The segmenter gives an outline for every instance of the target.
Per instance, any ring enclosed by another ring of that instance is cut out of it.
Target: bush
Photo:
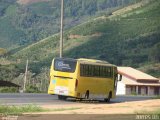
[[[135,95],[136,97],[137,93],[136,92],[132,92],[131,95]]]
[[[18,88],[16,87],[0,87],[0,93],[17,93],[18,92]]]
[[[31,85],[26,87],[26,91],[24,92],[29,93],[39,93],[40,92],[36,86]]]

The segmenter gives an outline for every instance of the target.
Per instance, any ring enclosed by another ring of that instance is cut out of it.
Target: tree
[[[5,55],[7,52],[7,50],[2,48],[0,48],[0,56]]]
[[[160,62],[160,41],[158,44],[154,45],[155,46],[151,49],[150,56],[149,56],[151,60],[156,62]]]

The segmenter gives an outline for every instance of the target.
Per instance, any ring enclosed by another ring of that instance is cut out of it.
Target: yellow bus
[[[58,95],[58,99],[64,100],[69,97],[75,97],[73,98],[84,99],[82,98],[89,99],[103,99],[107,102],[109,102],[111,98],[115,98],[117,84],[118,78],[117,68],[116,66],[104,61],[89,59],[85,59],[81,58],[81,59],[60,58],[59,58],[55,58],[52,62],[50,70],[50,82],[48,90],[48,94],[54,95]]]

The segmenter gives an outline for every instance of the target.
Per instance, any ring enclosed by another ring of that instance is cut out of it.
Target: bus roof
[[[110,62],[100,60],[92,59],[80,58],[76,60],[79,61],[81,63],[86,64],[99,65],[106,65],[109,66],[107,65],[111,66],[115,66],[115,65],[108,63]]]
[[[66,60],[73,61],[77,61],[84,64],[98,65],[114,66],[115,66],[115,65],[108,63],[110,62],[100,60],[92,59],[81,58],[77,59],[69,58],[53,58],[56,59]]]
[[[54,61],[56,59],[61,60],[65,60],[74,61],[78,61],[76,59],[70,58],[62,58],[56,57],[55,59],[54,57]]]

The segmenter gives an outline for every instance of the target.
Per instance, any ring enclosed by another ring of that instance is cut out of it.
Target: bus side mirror
[[[119,81],[123,80],[122,79],[122,75],[120,73],[119,77]]]

